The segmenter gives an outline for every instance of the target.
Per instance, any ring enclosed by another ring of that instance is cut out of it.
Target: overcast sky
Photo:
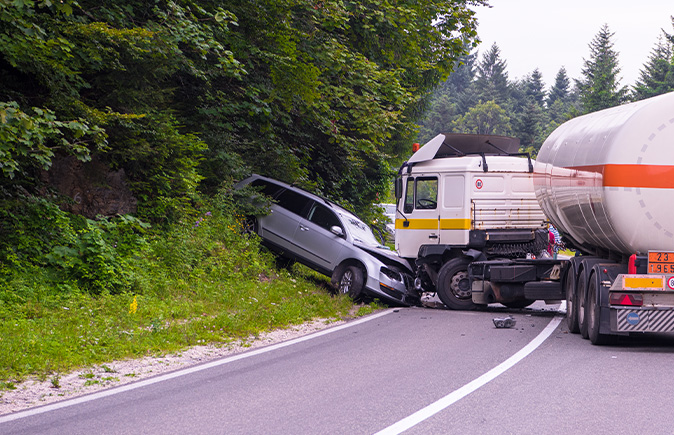
[[[492,8],[476,8],[479,23],[478,34],[482,42],[478,48],[480,56],[496,42],[501,52],[501,58],[507,62],[507,72],[511,80],[521,79],[538,67],[548,87],[554,83],[554,79],[561,66],[565,67],[570,78],[580,78],[584,60],[590,57],[589,45],[604,24],[608,24],[610,30],[613,34],[614,50],[619,53],[619,65],[621,69],[621,85],[633,85],[639,77],[640,70],[647,61],[663,29],[670,34],[674,33],[671,17],[674,13],[674,0],[490,0]]]

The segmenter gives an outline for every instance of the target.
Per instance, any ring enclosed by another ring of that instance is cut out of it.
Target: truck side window
[[[414,178],[408,178],[406,184],[405,194],[404,211],[406,213],[411,213],[414,208]]]
[[[420,209],[437,209],[438,182],[438,179],[435,177],[421,177],[416,179],[415,208]]]

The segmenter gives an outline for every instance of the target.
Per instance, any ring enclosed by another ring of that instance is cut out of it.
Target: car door
[[[295,241],[298,247],[302,249],[303,254],[307,260],[313,263],[317,268],[327,274],[331,273],[334,268],[346,241],[343,237],[335,234],[330,230],[334,226],[341,228],[343,234],[345,230],[335,212],[325,205],[313,200],[307,216],[307,217],[301,220],[295,236]]]
[[[272,244],[276,249],[292,256],[296,256],[298,248],[295,241],[295,237],[299,224],[311,201],[310,199],[301,194],[290,189],[285,189],[275,198],[276,203],[272,205],[270,214],[260,219],[262,238]]]

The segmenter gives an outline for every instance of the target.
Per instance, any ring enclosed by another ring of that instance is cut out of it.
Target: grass
[[[323,286],[300,274],[280,272],[275,277],[241,282],[208,282],[198,286],[187,281],[171,289],[171,294],[155,294],[133,295],[129,294],[92,296],[84,294],[72,294],[66,297],[33,299],[14,306],[16,317],[0,319],[0,387],[11,388],[12,383],[31,375],[45,380],[52,375],[117,359],[132,358],[178,351],[193,345],[209,343],[225,343],[259,333],[302,323],[315,318],[339,319],[349,317],[354,305],[350,299],[333,295]],[[360,307],[357,314],[370,313],[375,307],[367,305]],[[134,313],[129,310],[134,297],[138,305]]]
[[[240,235],[235,221],[210,212],[207,219],[201,217],[197,226],[187,219],[169,231],[152,235],[143,249],[135,252],[132,260],[124,264],[130,286],[116,293],[106,290],[99,292],[88,291],[87,282],[61,275],[54,280],[54,270],[25,266],[0,282],[0,389],[10,389],[18,382],[31,375],[58,385],[60,374],[115,360],[176,352],[194,345],[209,343],[226,343],[275,329],[284,328],[318,318],[341,319],[366,314],[378,308],[375,304],[355,306],[348,297],[334,295],[329,289],[328,279],[303,267],[275,270],[271,254],[260,251],[257,238]]]

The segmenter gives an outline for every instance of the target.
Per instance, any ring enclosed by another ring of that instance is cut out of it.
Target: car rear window
[[[283,187],[275,183],[265,180],[257,179],[250,183],[251,186],[256,187],[262,187],[261,192],[268,196],[273,197],[280,191],[284,188]]]

